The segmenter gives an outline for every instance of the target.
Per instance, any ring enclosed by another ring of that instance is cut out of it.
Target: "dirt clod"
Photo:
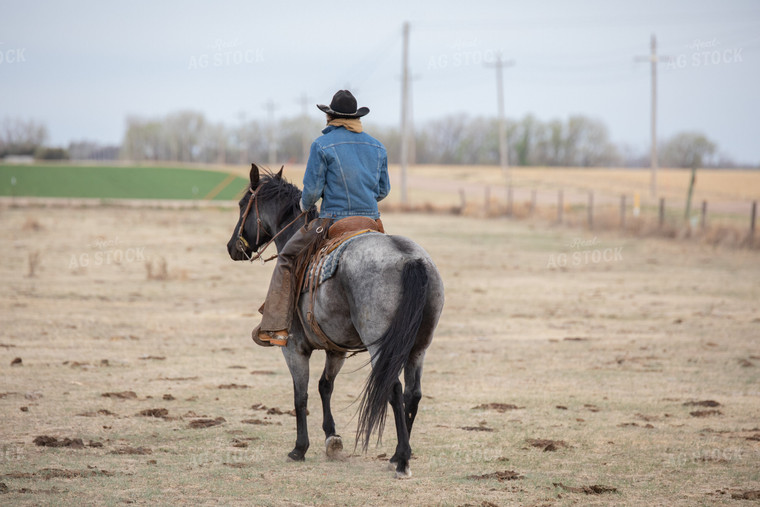
[[[613,493],[617,492],[617,488],[609,486],[601,485],[597,485],[585,486],[577,487],[567,486],[561,483],[553,483],[554,486],[560,488],[565,491],[575,493],[583,493],[589,495],[597,495],[607,493]]]
[[[271,425],[275,424],[274,422],[270,421],[266,421],[256,418],[254,419],[246,419],[241,421],[241,423],[247,424],[260,425]]]
[[[219,385],[218,388],[221,389],[247,389],[251,387],[247,385],[231,383],[232,384],[227,384]]]
[[[760,490],[748,490],[730,494],[732,499],[747,500],[760,500]]]
[[[699,411],[694,411],[690,412],[690,415],[694,417],[706,417],[722,415],[724,414],[719,410],[701,410]]]
[[[108,392],[101,395],[103,397],[119,399],[137,399],[137,394],[133,391],[124,391],[120,392]]]
[[[570,448],[571,446],[564,441],[560,440],[540,439],[527,439],[526,442],[533,447],[539,448],[546,452],[553,452],[558,450],[562,448]]]
[[[53,468],[44,468],[34,472],[12,472],[4,474],[3,477],[18,479],[33,479],[38,478],[46,480],[57,478],[64,478],[68,479],[101,476],[105,476],[109,477],[115,474],[106,470],[101,470],[96,468],[85,470],[76,470]]]
[[[687,406],[708,407],[718,407],[722,405],[718,402],[713,400],[704,400],[700,401],[692,401],[683,403],[683,406]]]
[[[223,424],[226,420],[222,417],[218,417],[214,419],[207,418],[199,419],[194,420],[189,423],[188,427],[194,429],[204,428],[216,426]]]
[[[475,480],[484,480],[495,479],[499,482],[522,479],[525,477],[514,471],[510,470],[505,470],[479,475],[472,475],[467,477],[468,479]]]
[[[21,358],[19,357],[17,357],[13,359],[10,364],[12,366],[22,366],[23,362]]]
[[[96,411],[89,411],[77,414],[77,416],[84,417],[108,416],[117,416],[117,414],[106,409],[100,409]]]
[[[33,441],[34,445],[45,447],[65,447],[75,449],[82,449],[85,447],[81,438],[76,438],[72,439],[67,437],[59,441],[56,437],[46,435],[42,435],[35,438]]]
[[[154,408],[152,409],[146,409],[141,411],[136,415],[148,417],[163,418],[167,418],[169,413],[168,409],[162,408]]]
[[[519,407],[513,404],[500,403],[496,403],[492,402],[493,403],[487,403],[479,405],[473,408],[473,410],[485,409],[494,410],[500,413],[503,413],[509,410],[514,410],[519,409],[525,407]]]
[[[142,447],[143,446],[138,447],[125,446],[113,450],[108,454],[121,455],[148,455],[152,454],[152,450],[150,448]]]

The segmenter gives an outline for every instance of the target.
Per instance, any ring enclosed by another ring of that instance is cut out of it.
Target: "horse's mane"
[[[257,196],[263,202],[273,202],[278,204],[278,210],[276,219],[278,224],[280,224],[287,219],[300,213],[300,203],[302,192],[301,190],[282,176],[278,176],[267,169],[260,169],[260,179],[257,188]],[[309,218],[313,218],[314,212],[310,209]]]

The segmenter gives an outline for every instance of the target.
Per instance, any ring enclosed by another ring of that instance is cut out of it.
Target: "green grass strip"
[[[0,165],[0,195],[5,196],[88,198],[119,199],[202,199],[216,189],[216,194],[211,196],[213,200],[236,200],[247,185],[247,179],[240,177],[236,177],[220,188],[220,184],[230,179],[230,174],[222,172],[208,170],[162,167],[143,167],[23,165]]]

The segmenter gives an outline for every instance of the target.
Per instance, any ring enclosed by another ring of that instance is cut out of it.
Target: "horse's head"
[[[300,192],[297,188],[286,181],[282,176],[283,168],[275,174],[265,171],[262,175],[257,165],[252,164],[249,176],[250,180],[249,186],[239,203],[240,216],[227,246],[228,253],[233,260],[249,260],[263,246],[270,242],[282,227],[282,221],[288,217],[295,209],[297,213],[300,197]],[[282,240],[286,241],[288,236],[283,235]],[[279,243],[281,238],[276,238]]]

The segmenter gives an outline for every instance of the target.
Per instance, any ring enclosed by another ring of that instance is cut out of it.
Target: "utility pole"
[[[648,61],[651,65],[651,141],[650,164],[651,168],[650,191],[652,197],[656,197],[657,193],[657,182],[658,162],[656,129],[657,95],[657,64],[660,62],[666,62],[671,61],[671,57],[657,55],[657,49],[656,34],[651,34],[651,51],[649,56],[637,56],[634,61]]]
[[[408,64],[409,42],[409,22],[404,22],[403,27],[402,74],[401,107],[401,152],[400,156],[401,168],[401,201],[402,205],[408,204],[407,185],[407,176],[409,148],[408,134],[409,126],[409,71]]]
[[[308,128],[309,128],[308,121],[308,110],[309,98],[305,92],[300,96],[299,102],[302,107],[302,124],[301,128],[302,134],[302,154],[303,162],[307,163],[310,149],[310,140]]]
[[[487,67],[496,68],[497,94],[499,122],[499,140],[500,162],[501,168],[507,184],[511,182],[508,159],[508,148],[506,136],[506,126],[504,101],[503,80],[503,68],[513,66],[514,60],[507,61],[503,61],[500,51],[497,55],[496,61],[492,64],[486,64]]]
[[[270,168],[274,167],[276,164],[277,152],[275,142],[275,135],[274,112],[277,107],[273,100],[270,99],[265,105],[268,113],[268,161]]]

